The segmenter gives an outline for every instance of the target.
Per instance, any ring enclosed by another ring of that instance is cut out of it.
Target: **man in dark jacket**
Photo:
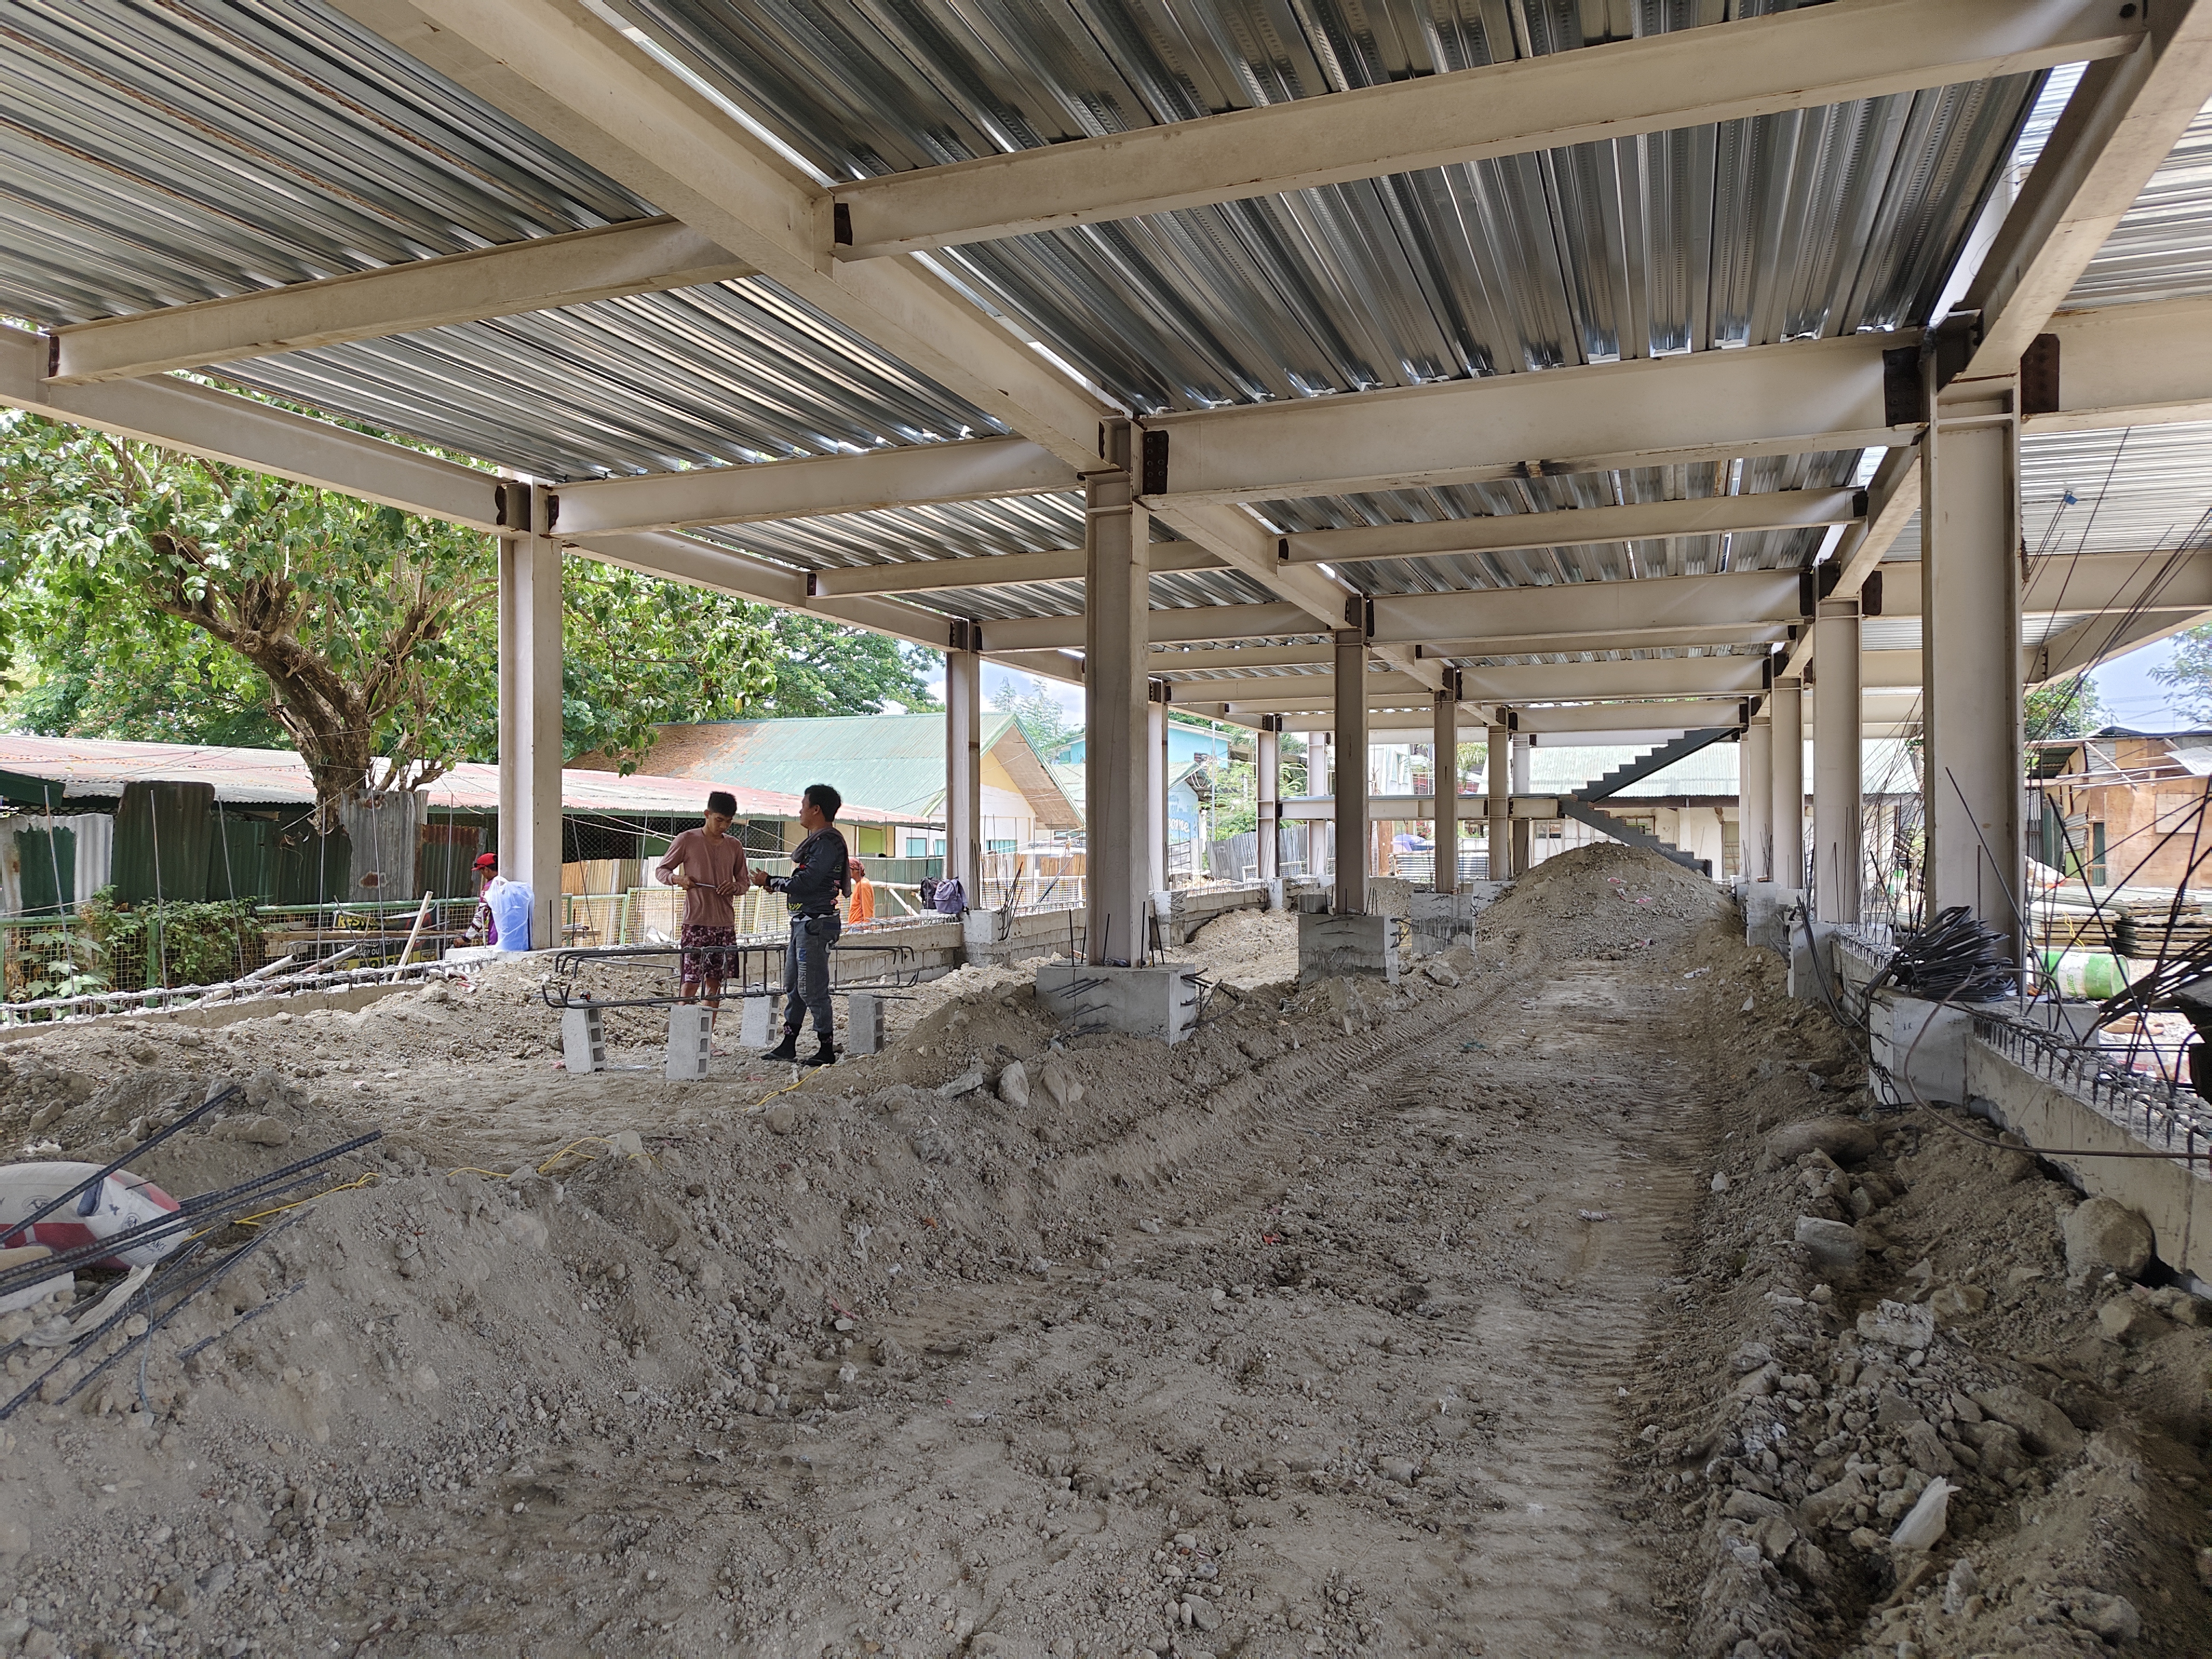
[[[842,928],[837,901],[849,891],[849,855],[843,837],[833,822],[842,804],[839,792],[827,784],[814,784],[805,790],[799,820],[808,833],[793,855],[793,872],[786,878],[755,872],[755,884],[785,895],[792,927],[784,976],[785,1028],[781,1042],[762,1057],[770,1060],[798,1060],[807,1066],[835,1063],[830,955]],[[819,1044],[817,1052],[801,1060],[796,1044],[808,1009],[813,1012]]]

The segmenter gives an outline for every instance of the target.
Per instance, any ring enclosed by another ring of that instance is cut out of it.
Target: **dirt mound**
[[[1295,981],[1298,975],[1297,915],[1287,911],[1238,910],[1221,915],[1198,931],[1182,948],[1167,953],[1170,959],[1195,964],[1208,976],[1243,988]]]
[[[1582,848],[1544,861],[1515,881],[1503,897],[1480,915],[1477,931],[1486,959],[1494,947],[1510,956],[1532,951],[1553,960],[1613,960],[1647,951],[1666,953],[1686,944],[1698,929],[1735,915],[1733,903],[1716,884],[1654,854],[1608,842]]]

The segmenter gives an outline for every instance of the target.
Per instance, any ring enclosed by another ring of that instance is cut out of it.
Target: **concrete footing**
[[[1058,1021],[1065,1035],[1110,1031],[1179,1042],[1194,1029],[1199,998],[1196,968],[1176,964],[1131,969],[1051,962],[1039,966],[1036,988],[1040,1006]]]
[[[1416,957],[1435,954],[1449,949],[1471,932],[1480,912],[1492,903],[1505,884],[1474,880],[1457,892],[1444,894],[1416,890],[1408,896],[1407,919],[1411,930],[1408,945]]]
[[[1796,929],[1795,915],[1804,904],[1804,891],[1771,882],[1747,883],[1741,897],[1747,926],[1747,944],[1753,948],[1765,948],[1788,957]]]
[[[1402,959],[1407,954],[1407,923],[1396,916],[1302,913],[1299,917],[1299,976],[1302,985],[1321,979],[1351,974],[1379,975],[1395,985]]]

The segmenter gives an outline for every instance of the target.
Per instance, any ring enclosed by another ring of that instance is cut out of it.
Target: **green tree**
[[[2189,719],[2201,726],[2212,726],[2212,623],[2191,629],[2179,636],[2175,653],[2166,665],[2150,671],[2150,678],[2176,690],[2178,703]]]
[[[55,605],[112,607],[125,619],[151,615],[195,630],[241,658],[268,682],[270,712],[307,763],[326,823],[340,798],[416,787],[439,775],[459,757],[469,699],[455,695],[473,665],[448,647],[453,625],[488,604],[492,587],[483,537],[336,494],[185,457],[149,446],[12,413],[0,416],[0,564],[46,601],[46,615],[13,622],[19,650],[33,626],[52,627]],[[145,680],[147,663],[125,656],[117,666]],[[173,631],[165,637],[173,658],[191,653]]]
[[[764,620],[773,655],[774,683],[751,711],[755,718],[792,718],[878,714],[895,703],[914,713],[937,709],[941,706],[929,693],[925,678],[940,662],[939,653],[803,613],[754,606]]]
[[[2024,736],[2029,741],[2087,735],[2111,723],[2111,718],[2093,681],[2085,673],[2041,686],[2027,693],[2023,704]],[[2153,671],[2154,678],[2161,677],[2164,671]]]
[[[1062,705],[1042,685],[1034,680],[1015,678],[1004,682],[992,698],[994,708],[1012,715],[1031,747],[1042,758],[1049,758],[1067,739],[1073,732]]]

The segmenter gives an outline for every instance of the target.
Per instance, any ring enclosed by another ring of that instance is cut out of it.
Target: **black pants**
[[[842,918],[835,914],[819,916],[793,916],[784,972],[785,1024],[787,1030],[795,1036],[804,1024],[806,1011],[812,1010],[817,1035],[825,1044],[830,1042],[835,1024],[831,996],[830,951],[842,932]]]

